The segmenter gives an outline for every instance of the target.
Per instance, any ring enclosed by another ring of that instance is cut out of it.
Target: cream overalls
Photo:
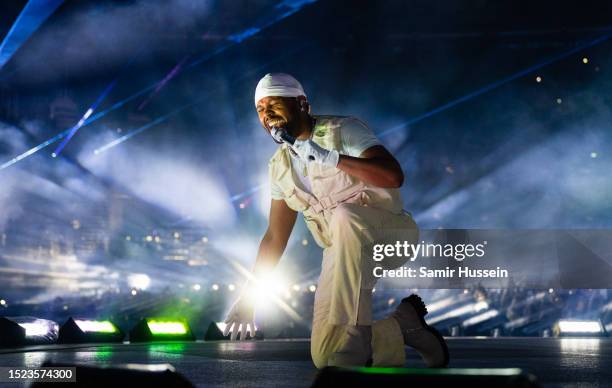
[[[377,263],[372,260],[372,245],[405,240],[415,244],[418,239],[418,229],[411,217],[402,210],[402,202],[399,190],[374,187],[338,169],[313,163],[307,163],[307,175],[311,183],[312,195],[299,188],[293,175],[288,147],[284,143],[271,158],[269,164],[270,180],[281,189],[285,201],[290,208],[303,214],[306,224],[317,244],[324,249],[322,267],[315,296],[311,341],[311,355],[317,368],[326,367],[329,355],[341,347],[346,339],[346,325],[372,325],[373,366],[403,366],[405,359],[403,339],[398,323],[393,318],[372,322],[372,290],[377,280],[371,272],[376,265],[388,269],[396,268],[405,263],[407,258],[386,259]],[[343,154],[340,134],[345,117],[331,116],[317,116],[312,141],[329,150],[334,149]]]

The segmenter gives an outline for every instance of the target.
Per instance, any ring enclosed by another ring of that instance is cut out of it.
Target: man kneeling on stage
[[[311,341],[311,356],[316,367],[335,366],[403,366],[405,359],[404,344],[418,350],[428,367],[442,367],[448,364],[448,352],[444,340],[437,331],[426,324],[423,317],[427,312],[422,300],[416,295],[403,299],[393,314],[384,320],[372,321],[372,291],[377,280],[373,275],[374,266],[382,266],[386,269],[397,268],[407,261],[408,257],[388,258],[379,263],[372,260],[373,244],[401,241],[418,242],[418,229],[410,215],[404,212],[399,190],[404,178],[400,165],[364,123],[353,117],[311,115],[311,109],[301,84],[289,74],[275,73],[264,76],[258,83],[255,94],[255,103],[260,122],[280,146],[269,162],[272,197],[268,228],[260,244],[253,275],[256,280],[274,268],[283,253],[296,220],[297,212],[302,212],[307,225],[318,245],[324,249],[322,267],[315,296]],[[245,291],[228,313],[225,335],[232,331],[232,339],[236,339],[240,325],[253,328],[253,303]],[[244,328],[241,338],[247,336]]]

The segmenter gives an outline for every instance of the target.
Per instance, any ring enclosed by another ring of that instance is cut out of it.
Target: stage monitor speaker
[[[130,364],[102,367],[46,362],[40,366],[45,368],[60,367],[76,367],[76,382],[55,382],[51,383],[35,382],[29,387],[44,387],[48,386],[53,388],[64,387],[74,388],[81,387],[164,387],[191,388],[195,386],[182,375],[176,372],[175,368],[169,364],[155,364],[151,365],[143,364]]]
[[[172,341],[195,341],[195,338],[187,322],[183,319],[169,318],[143,318],[129,333],[129,338],[130,342]]]
[[[405,387],[445,388],[452,387],[489,388],[534,388],[539,386],[534,376],[523,372],[517,368],[491,369],[467,368],[456,369],[446,368],[441,369],[433,368],[380,368],[376,367],[348,368],[326,367],[319,372],[312,386],[314,388],[341,387],[382,387],[386,388]]]
[[[70,317],[60,328],[58,342],[63,344],[70,343],[94,343],[109,342],[113,343],[122,342],[125,336],[124,332],[109,320],[99,320],[77,319]]]
[[[0,346],[6,347],[27,345],[44,344],[51,344],[56,342],[58,338],[58,329],[59,325],[55,322],[49,320],[26,316],[20,316],[16,317],[0,317]]]

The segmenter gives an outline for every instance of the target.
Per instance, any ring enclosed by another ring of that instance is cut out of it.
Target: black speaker
[[[523,373],[520,369],[515,368],[499,369],[445,369],[425,368],[421,369],[413,368],[348,368],[326,367],[319,372],[312,386],[313,388],[334,387],[344,386],[349,387],[377,387],[381,386],[386,388],[403,387],[417,387],[438,388],[459,387],[482,388],[534,388],[539,386],[533,375]]]
[[[223,336],[223,333],[221,329],[216,322],[211,322],[206,331],[204,338],[205,341],[210,341],[227,340],[231,339],[229,333],[227,336]]]
[[[55,382],[51,383],[35,382],[30,387],[101,387],[164,387],[191,388],[195,386],[182,375],[176,372],[173,366],[169,364],[157,365],[140,365],[132,364],[124,366],[121,365],[109,367],[99,367],[80,365],[61,364],[49,362],[45,362],[41,367],[47,368],[56,367],[76,367],[76,382]]]
[[[195,337],[186,321],[179,319],[153,318],[144,318],[133,327],[129,334],[129,338],[130,342],[172,341],[195,341]]]
[[[44,344],[51,344],[56,342],[58,338],[58,324],[52,321],[28,316],[20,316],[16,317],[0,317],[0,346],[6,347],[27,345]]]
[[[69,343],[90,343],[113,342],[113,343],[122,342],[125,336],[123,331],[110,321],[99,321],[75,319],[71,317],[59,329],[58,343],[66,344]]]

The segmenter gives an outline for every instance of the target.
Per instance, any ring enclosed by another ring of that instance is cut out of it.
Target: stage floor
[[[308,340],[266,340],[254,342],[214,342],[78,345],[52,345],[0,350],[0,366],[38,367],[46,360],[62,363],[76,363],[92,365],[107,365],[131,363],[169,363],[197,386],[216,387],[260,387],[264,386],[309,387],[317,372],[310,359]],[[524,338],[448,338],[451,360],[450,367],[463,368],[499,368],[518,367],[535,375],[543,387],[612,387],[612,338],[594,339]],[[423,363],[414,351],[407,349],[407,367],[422,367]],[[17,386],[14,384],[6,384],[1,386]]]

